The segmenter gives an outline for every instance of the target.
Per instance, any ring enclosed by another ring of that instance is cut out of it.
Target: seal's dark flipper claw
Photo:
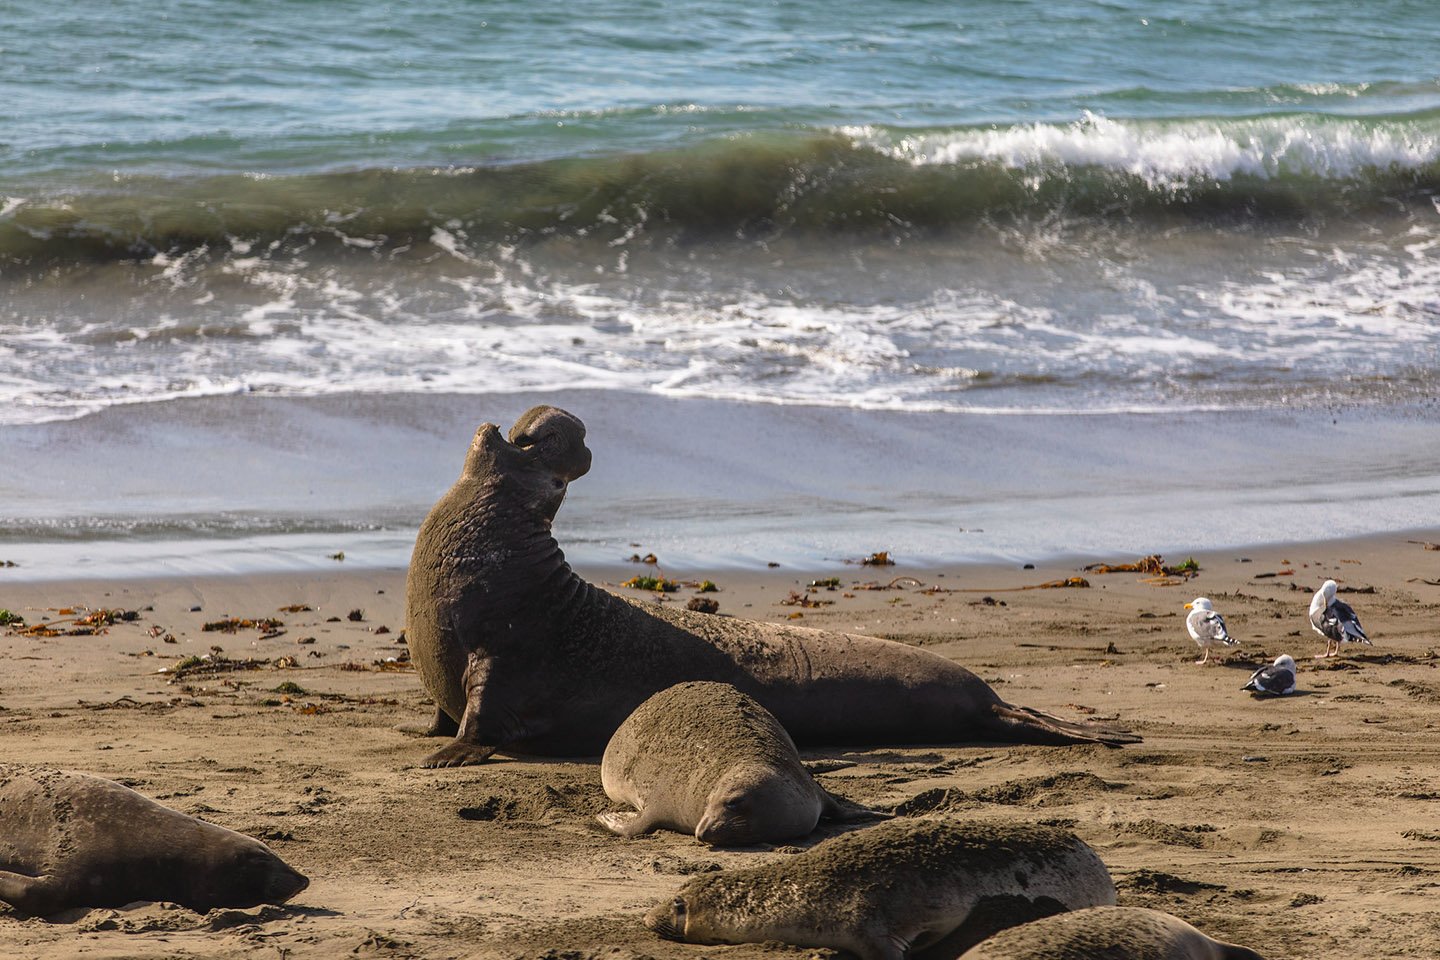
[[[427,756],[422,765],[427,768],[455,767],[480,764],[489,758],[496,751],[497,747],[474,744],[466,741],[454,740],[442,748]]]

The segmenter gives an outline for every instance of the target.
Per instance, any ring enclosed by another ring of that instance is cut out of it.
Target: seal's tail
[[[1062,745],[1082,743],[1095,743],[1111,747],[1140,742],[1142,737],[1124,730],[1097,723],[1070,721],[1027,707],[1018,707],[998,702],[993,709],[999,722],[1001,738],[1023,743]]]

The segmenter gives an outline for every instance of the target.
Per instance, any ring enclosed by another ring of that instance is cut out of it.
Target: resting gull
[[[1240,642],[1229,635],[1223,619],[1220,614],[1214,611],[1211,601],[1204,597],[1198,597],[1192,602],[1185,604],[1185,608],[1191,610],[1186,619],[1186,628],[1192,638],[1204,651],[1204,655],[1195,663],[1200,664],[1207,662],[1212,647],[1217,645],[1234,646]]]
[[[1296,688],[1296,665],[1292,657],[1282,654],[1271,664],[1261,668],[1253,673],[1242,690],[1252,690],[1258,693],[1270,694],[1280,696],[1292,693]]]
[[[1328,641],[1324,654],[1315,655],[1317,659],[1335,656],[1339,651],[1340,644],[1357,642],[1371,644],[1354,611],[1347,603],[1336,598],[1337,584],[1333,579],[1325,582],[1312,598],[1309,609],[1309,620],[1314,630]]]

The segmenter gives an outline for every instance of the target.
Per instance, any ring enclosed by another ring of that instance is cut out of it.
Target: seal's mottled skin
[[[636,807],[639,813],[601,813],[599,821],[621,836],[633,837],[661,828],[694,834],[700,841],[721,846],[783,841],[809,835],[822,817],[834,820],[866,819],[881,815],[833,797],[806,770],[790,737],[776,719],[753,699],[725,683],[689,682],[671,687],[647,699],[625,720],[607,744],[601,764],[602,785],[610,799]]]
[[[549,755],[598,755],[623,720],[651,694],[689,679],[728,682],[762,703],[800,744],[932,743],[983,740],[1056,744],[1133,742],[1136,737],[1092,724],[1071,722],[1003,702],[985,682],[955,663],[922,650],[881,639],[698,614],[618,597],[585,582],[572,572],[550,530],[569,483],[587,472],[591,458],[580,419],[553,407],[535,407],[520,418],[506,440],[494,424],[483,424],[474,437],[460,479],[433,508],[419,531],[407,579],[407,637],[413,662],[437,707],[432,734],[454,734],[455,740],[426,758],[427,767],[480,763],[498,748]]]
[[[114,907],[140,900],[167,900],[202,912],[215,907],[245,907],[286,901],[304,889],[309,882],[257,840],[169,809],[115,782],[80,774],[0,764],[0,899],[32,916],[46,916],[71,907]]]
[[[645,916],[646,925],[667,938],[703,944],[779,941],[799,946],[849,950],[864,960],[898,960],[943,939],[958,952],[995,930],[1061,911],[1114,904],[1116,893],[1108,872],[1094,851],[1072,834],[1052,828],[1000,824],[899,820],[829,839],[806,852],[759,867],[725,872],[690,880],[671,901],[659,904]]]
[[[960,960],[1149,960],[1263,960],[1261,955],[1250,949],[1212,939],[1184,921],[1163,912],[1141,908],[1101,907],[1056,915],[1002,931],[963,954]]]

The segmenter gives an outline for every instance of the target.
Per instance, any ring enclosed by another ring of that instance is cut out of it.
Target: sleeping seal
[[[857,820],[881,815],[832,796],[807,772],[789,735],[768,710],[727,683],[689,682],[672,687],[648,698],[621,724],[604,751],[601,767],[602,786],[610,799],[636,807],[639,812],[599,814],[600,822],[622,836],[633,837],[661,828],[694,834],[700,841],[714,845],[741,845],[788,840],[810,834],[820,819]]]
[[[963,667],[927,651],[875,638],[710,616],[624,599],[592,586],[572,572],[550,530],[569,483],[586,474],[592,461],[581,420],[563,410],[542,406],[523,414],[506,439],[493,423],[479,427],[459,478],[428,514],[418,534],[407,578],[407,635],[411,657],[438,710],[429,732],[455,738],[424,760],[429,767],[479,763],[498,749],[553,755],[598,755],[623,720],[650,695],[686,680],[724,681],[758,700],[800,744],[938,743],[983,740],[1053,744],[1135,742],[1133,735],[1089,723],[1068,721],[1003,702],[988,685]]]
[[[306,888],[308,881],[257,840],[169,809],[115,782],[80,774],[0,764],[0,899],[33,916],[46,916],[71,907],[115,907],[139,900],[168,900],[201,912],[217,907],[249,907],[264,903],[282,903]]]
[[[1101,907],[1056,915],[999,932],[963,954],[960,960],[1155,960],[1263,960],[1261,955],[1250,949],[1212,939],[1184,921],[1163,912],[1143,908]]]
[[[763,866],[708,875],[688,881],[672,900],[656,905],[643,921],[663,937],[699,944],[746,943],[774,940],[805,947],[827,947],[851,951],[864,960],[897,960],[944,939],[957,953],[997,930],[1061,911],[1115,903],[1116,891],[1107,870],[1093,850],[1069,832],[1046,827],[919,820],[890,822],[829,839],[805,852]]]

